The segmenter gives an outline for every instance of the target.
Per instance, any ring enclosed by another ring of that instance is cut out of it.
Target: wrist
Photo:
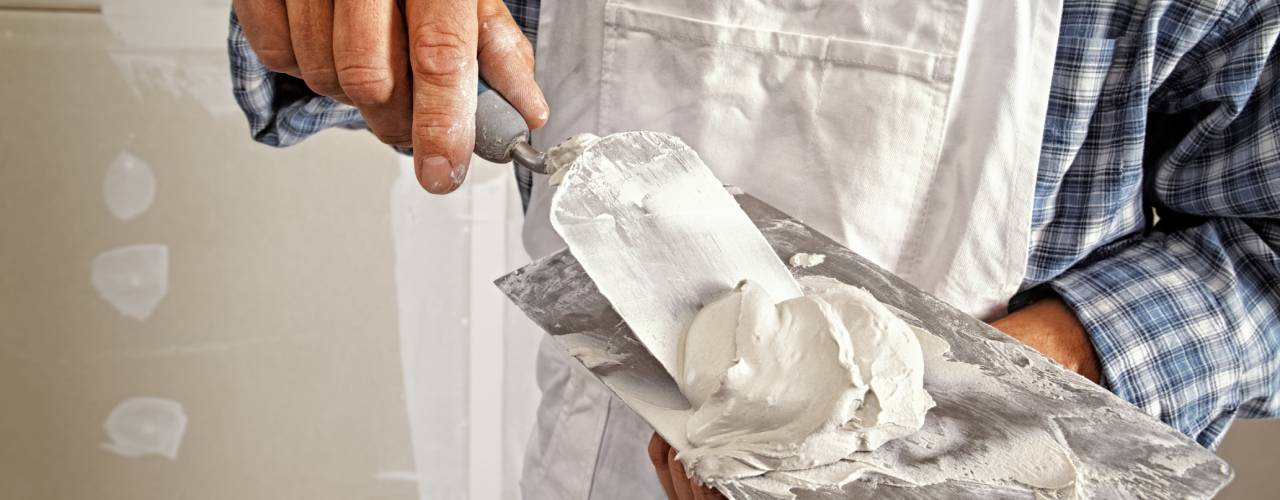
[[[1101,366],[1087,332],[1072,309],[1058,297],[1052,296],[1037,301],[993,323],[992,326],[1015,338],[1049,358],[1096,383],[1101,381]]]

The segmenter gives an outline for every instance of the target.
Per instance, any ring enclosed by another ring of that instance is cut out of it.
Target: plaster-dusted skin
[[[916,432],[923,424],[926,411],[935,404],[923,387],[923,353],[912,329],[866,291],[828,279],[811,278],[801,283],[805,296],[778,302],[748,280],[700,310],[687,331],[681,364],[682,376],[675,379],[695,410],[686,423],[690,448],[679,455],[688,469],[705,482],[716,483],[783,470],[801,470],[837,462],[855,452],[874,450],[889,440]]]

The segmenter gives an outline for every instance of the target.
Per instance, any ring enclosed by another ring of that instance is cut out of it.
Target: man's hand
[[[544,125],[548,117],[548,106],[533,78],[533,50],[501,0],[243,0],[234,0],[234,9],[254,51],[269,69],[302,78],[314,92],[358,107],[372,131],[386,144],[415,147],[415,171],[422,186],[432,193],[443,194],[455,190],[464,180],[474,144],[474,118],[477,88],[477,72],[524,116],[531,129]]]
[[[715,490],[701,485],[695,485],[686,473],[683,464],[676,459],[676,450],[668,445],[656,432],[651,438],[648,448],[650,458],[655,468],[659,481],[670,500],[721,500],[725,498]]]
[[[1096,383],[1101,379],[1101,368],[1092,344],[1083,326],[1069,307],[1056,297],[1036,302],[992,323],[992,326],[1021,341],[1042,354]]]

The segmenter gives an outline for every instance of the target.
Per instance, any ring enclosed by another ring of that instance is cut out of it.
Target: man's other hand
[[[416,177],[426,190],[440,195],[455,190],[465,178],[474,143],[474,115],[476,103],[477,72],[524,116],[531,129],[544,125],[548,117],[548,106],[533,78],[533,50],[501,0],[234,0],[234,8],[247,38],[260,60],[271,70],[301,78],[315,92],[358,107],[372,131],[386,144],[414,147]]]
[[[992,326],[1017,339],[1044,355],[1096,383],[1101,380],[1101,367],[1089,337],[1074,313],[1063,301],[1055,297],[1036,302],[992,323]]]
[[[676,450],[655,433],[651,438],[648,448],[648,453],[653,464],[660,483],[670,500],[724,500],[723,496],[713,489],[702,485],[695,484],[687,475],[682,463],[676,459]]]

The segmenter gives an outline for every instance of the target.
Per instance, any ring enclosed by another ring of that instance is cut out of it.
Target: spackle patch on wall
[[[167,245],[155,244],[141,244],[116,248],[98,255],[92,262],[91,282],[102,298],[112,305],[123,315],[141,320],[148,318],[168,291],[169,254]]]
[[[149,397],[134,397],[119,403],[108,416],[104,424],[104,428],[110,441],[102,444],[103,448],[124,457],[131,458],[139,458],[151,455],[159,455],[172,460],[176,459],[187,424],[187,418],[181,403],[168,399]]]
[[[156,179],[152,170],[145,162],[127,150],[119,154],[107,170],[103,183],[103,196],[107,207],[114,216],[121,220],[129,220],[146,211],[154,201],[156,190]]]

